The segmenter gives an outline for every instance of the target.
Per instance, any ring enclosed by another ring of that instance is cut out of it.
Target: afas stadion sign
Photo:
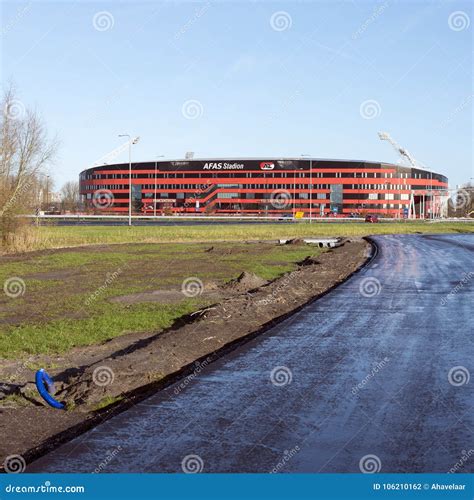
[[[233,162],[235,163],[219,162],[206,162],[203,166],[203,170],[238,170],[246,168],[243,163]],[[263,161],[265,162],[260,162],[259,166],[261,170],[273,170],[275,167],[275,163],[268,161]]]
[[[308,162],[296,160],[272,159],[273,160],[251,159],[236,159],[210,160],[205,159],[201,160],[190,160],[166,162],[159,162],[159,170],[162,171],[217,171],[257,171],[270,172],[278,170],[293,170],[297,168],[303,168]]]
[[[203,169],[208,170],[227,170],[225,169],[235,170],[244,169],[244,164],[235,162],[234,163],[220,162],[206,162],[203,167]]]

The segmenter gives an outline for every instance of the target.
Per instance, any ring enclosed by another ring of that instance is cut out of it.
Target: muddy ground
[[[156,332],[123,335],[99,345],[77,348],[63,357],[73,368],[65,370],[49,370],[55,381],[57,399],[67,404],[67,411],[49,408],[38,398],[34,385],[34,370],[27,374],[26,383],[17,389],[18,399],[9,406],[0,406],[0,464],[8,455],[19,454],[28,462],[64,442],[107,419],[179,378],[186,384],[187,377],[197,377],[202,366],[269,328],[344,280],[366,262],[370,254],[370,245],[362,239],[354,239],[315,258],[308,258],[300,264],[296,270],[270,282],[248,273],[212,291],[216,303],[177,320],[170,328]],[[25,370],[24,362],[9,362],[9,371]],[[134,301],[135,297],[124,297],[125,301]]]

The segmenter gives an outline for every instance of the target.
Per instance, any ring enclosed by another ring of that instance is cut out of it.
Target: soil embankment
[[[354,239],[315,258],[308,258],[300,264],[296,270],[268,283],[254,275],[246,273],[216,290],[216,303],[178,320],[172,327],[164,331],[124,336],[95,347],[87,347],[73,354],[77,360],[72,369],[51,371],[56,383],[56,397],[68,404],[67,412],[46,407],[34,394],[33,378],[19,391],[27,401],[27,406],[0,407],[0,432],[3,437],[0,452],[0,464],[7,455],[20,454],[27,462],[107,419],[155,391],[181,378],[198,376],[202,366],[269,328],[346,279],[366,262],[370,254],[370,245],[362,239]]]

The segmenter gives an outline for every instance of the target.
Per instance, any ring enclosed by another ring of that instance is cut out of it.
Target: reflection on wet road
[[[473,359],[474,235],[400,235],[374,237],[380,251],[372,263],[335,290],[268,332],[207,367],[182,390],[175,385],[137,405],[30,465],[26,471],[73,472],[92,472],[105,462],[103,472],[270,472],[357,472],[373,469],[385,472],[447,472],[461,460],[464,451],[473,449],[472,381],[468,383]],[[474,460],[464,462],[460,472],[473,472]]]

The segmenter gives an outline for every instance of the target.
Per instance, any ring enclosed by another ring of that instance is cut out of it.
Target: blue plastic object
[[[65,407],[64,403],[58,401],[50,394],[54,392],[54,382],[44,369],[41,369],[36,372],[35,379],[36,386],[39,393],[46,402],[52,407],[58,409],[64,409]]]

